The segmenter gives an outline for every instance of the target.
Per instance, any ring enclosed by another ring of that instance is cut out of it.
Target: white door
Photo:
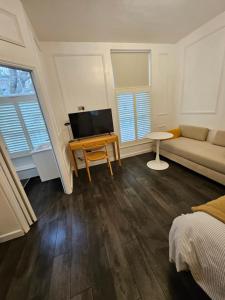
[[[9,157],[4,145],[0,139],[0,243],[8,240],[22,235],[29,231],[30,227],[37,219],[28,199],[12,164]]]

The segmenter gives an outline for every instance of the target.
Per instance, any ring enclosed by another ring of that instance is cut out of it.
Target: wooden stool
[[[107,148],[105,143],[94,143],[96,144],[90,143],[91,144],[84,143],[86,144],[82,146],[82,148],[85,160],[87,173],[88,174],[89,182],[91,182],[91,176],[89,166],[89,162],[94,161],[96,161],[106,159],[110,172],[111,176],[113,176],[113,174],[110,160],[109,159]]]

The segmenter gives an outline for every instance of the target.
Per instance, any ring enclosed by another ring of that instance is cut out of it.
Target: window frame
[[[152,92],[151,86],[138,86],[136,87],[131,87],[115,88],[115,97],[117,112],[117,123],[119,131],[118,136],[119,136],[120,146],[122,148],[126,148],[132,146],[144,144],[148,143],[150,141],[146,138],[139,139],[135,139],[134,141],[125,142],[122,142],[121,137],[120,123],[119,114],[119,110],[117,98],[117,94],[124,93],[131,93],[133,94],[141,92],[147,92],[150,94],[150,98],[151,96],[151,90]],[[137,115],[136,104],[136,100],[135,98],[133,105],[134,105],[135,123],[135,136],[137,136]],[[150,124],[152,129],[152,120],[151,115],[149,115]],[[150,99],[151,102],[151,98]]]
[[[36,101],[38,103],[46,128],[47,133],[49,137],[49,141],[50,143],[50,138],[47,126],[46,125],[42,111],[37,97],[35,93],[34,94],[24,95],[1,96],[0,97],[0,105],[3,104],[10,104],[14,105],[21,125],[28,145],[29,146],[29,150],[15,153],[10,153],[8,149],[9,154],[12,159],[17,158],[23,157],[31,155],[31,153],[33,150],[33,146],[24,120],[21,111],[19,107],[19,103],[23,102],[27,102],[27,103]],[[4,143],[7,149],[7,145],[4,140],[4,138],[0,133],[0,136]]]

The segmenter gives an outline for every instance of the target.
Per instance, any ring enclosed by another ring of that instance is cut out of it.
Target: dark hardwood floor
[[[41,182],[40,177],[34,177],[29,180],[29,181],[25,187],[25,191],[27,195],[30,200],[32,206],[38,219],[45,215],[48,210],[53,206],[55,205],[57,201],[61,199],[62,193],[62,186],[61,182],[59,178],[57,179],[44,182]]]
[[[54,300],[147,300],[192,299],[204,300],[209,299],[193,280],[189,272],[177,273],[173,265],[168,262],[168,234],[173,219],[180,214],[189,212],[192,205],[199,204],[215,198],[225,193],[225,187],[196,174],[170,161],[170,169],[163,171],[154,171],[147,168],[145,163],[150,159],[151,153],[122,160],[122,169],[113,163],[114,179],[109,176],[106,164],[91,168],[93,183],[89,185],[85,170],[80,171],[79,179],[74,179],[74,191],[72,195],[63,194],[60,182],[56,180],[42,184],[37,180],[30,185],[28,193],[34,208],[40,218],[27,235],[12,241],[0,245],[0,299],[15,300]]]

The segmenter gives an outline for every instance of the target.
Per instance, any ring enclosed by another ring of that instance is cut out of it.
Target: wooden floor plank
[[[36,178],[26,186],[28,196],[39,218],[38,222],[33,225],[29,233],[25,236],[0,245],[0,300],[55,300],[107,300],[143,300],[147,299],[162,300],[194,299],[203,300],[209,299],[194,281],[190,273],[177,273],[174,266],[168,261],[168,234],[173,219],[180,214],[191,212],[191,206],[202,203],[225,194],[225,187],[172,162],[169,169],[160,172],[152,170],[146,167],[147,161],[153,158],[153,154],[146,154],[124,159],[122,168],[113,162],[114,177],[110,177],[106,165],[99,165],[91,168],[93,183],[88,182],[86,171],[80,169],[78,178],[74,178],[74,191],[70,196],[63,193],[61,184],[58,179],[42,183]]]
[[[93,300],[93,298],[92,289],[90,288],[86,290],[77,295],[70,299],[73,300]]]
[[[135,239],[125,246],[126,257],[127,257],[132,275],[137,286],[142,300],[148,300],[151,296],[151,299],[158,300],[166,300],[167,298],[162,289],[154,273],[151,268],[151,266],[144,253],[140,247],[139,243]]]
[[[50,287],[48,300],[69,300],[70,298],[70,254],[63,254],[54,258]]]

